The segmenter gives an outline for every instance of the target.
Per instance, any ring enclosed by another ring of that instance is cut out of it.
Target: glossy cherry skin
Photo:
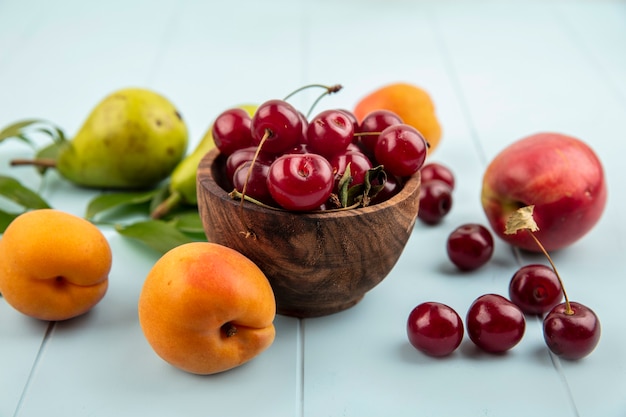
[[[308,124],[306,140],[308,147],[314,152],[329,158],[346,150],[347,146],[351,143],[354,136],[354,126],[352,122],[345,112],[338,110],[325,110],[316,115]]]
[[[253,145],[260,145],[263,140],[261,149],[265,152],[275,154],[279,154],[300,142],[302,135],[302,122],[300,113],[290,104],[282,100],[273,99],[265,102],[258,107],[251,121],[251,130]]]
[[[454,189],[456,181],[455,182],[455,177],[451,169],[446,166],[436,162],[431,162],[424,165],[420,170],[421,174],[421,180],[423,184],[432,180],[439,180],[444,182],[448,184],[452,190]]]
[[[418,305],[411,311],[408,318],[406,327],[408,339],[412,346],[424,353],[431,356],[438,357],[447,356],[456,350],[463,339],[464,331],[462,320],[455,310],[445,304],[434,302],[426,302]]]
[[[359,143],[364,152],[370,157],[373,156],[375,147],[379,137],[379,134],[386,128],[393,125],[403,124],[402,120],[396,113],[386,110],[376,110],[366,115],[360,123],[358,127],[359,139]]]
[[[425,161],[427,155],[428,145],[425,139],[416,129],[409,125],[403,124],[386,127],[381,133],[374,148],[374,156],[376,161],[384,166],[385,170],[394,175],[401,177],[407,177],[412,175],[421,169]]]
[[[599,342],[601,334],[601,327],[599,319],[593,310],[577,302],[570,302],[570,306],[574,314],[566,314],[566,303],[557,304],[544,318],[543,326],[544,338],[548,347],[553,353],[562,358],[570,360],[578,360],[590,354],[596,347]]]
[[[246,110],[239,108],[232,108],[223,112],[216,118],[212,127],[212,134],[217,148],[225,155],[230,155],[238,149],[244,148],[252,145],[251,124],[251,118]]]
[[[312,153],[304,154],[288,154],[280,156],[271,164],[267,179],[268,188],[273,199],[282,207],[288,210],[303,211],[316,209],[326,202],[332,191],[334,184],[334,178],[332,167],[326,158],[320,155]]]
[[[246,162],[253,160],[257,150],[257,146],[252,146],[240,149],[235,151],[227,158],[226,163],[226,172],[227,178],[232,179],[233,175],[240,165]],[[270,155],[260,151],[257,157],[257,161],[270,165],[273,160],[275,159],[273,155]]]
[[[494,242],[492,234],[487,228],[480,224],[468,223],[458,227],[448,236],[446,249],[449,258],[461,271],[470,271],[479,268],[485,264],[491,259],[494,249]]]
[[[352,178],[351,186],[363,183],[368,170],[372,168],[372,164],[365,154],[359,151],[347,151],[336,155],[329,159],[331,165],[335,176],[335,185],[338,184],[345,172],[349,163],[350,166],[350,174]]]
[[[509,284],[509,298],[527,314],[543,315],[549,311],[562,300],[563,296],[561,285],[553,269],[543,264],[530,264],[522,267],[517,270],[512,277]]]
[[[502,353],[512,348],[519,343],[525,333],[525,317],[520,308],[507,299],[497,294],[486,294],[477,298],[472,304],[467,312],[466,321],[467,333],[474,344],[483,350],[490,353]]]
[[[340,111],[344,113],[352,123],[354,128],[354,133],[358,133],[360,126],[358,120],[352,111],[345,109],[338,109],[338,111]],[[353,135],[352,142],[353,143],[357,144],[358,142],[358,136]]]
[[[439,223],[451,210],[453,202],[452,189],[446,182],[435,179],[427,181],[422,181],[420,190],[418,218],[425,223],[432,225]]]
[[[270,165],[256,160],[253,166],[251,161],[245,162],[238,167],[233,176],[233,187],[243,194],[245,185],[245,195],[256,200],[269,205],[275,205],[267,186],[267,177]]]

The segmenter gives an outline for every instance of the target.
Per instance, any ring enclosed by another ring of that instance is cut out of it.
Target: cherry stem
[[[240,218],[242,222],[247,230],[245,233],[246,237],[254,236],[254,234],[247,225],[245,220],[244,211],[244,203],[246,195],[247,186],[250,178],[251,178],[252,170],[255,164],[260,153],[262,147],[265,142],[273,133],[267,128],[259,144],[256,149],[247,172],[245,180],[242,189],[240,203]]]
[[[300,87],[289,94],[284,98],[285,101],[292,97],[294,95],[306,89],[311,88],[322,88],[326,90],[324,94],[324,95],[329,94],[335,93],[341,90],[342,86],[338,84],[336,85],[331,86],[327,86],[322,84],[311,84]]]
[[[307,120],[309,118],[313,110],[317,104],[324,96],[339,92],[343,87],[339,84],[328,86],[321,84],[310,84],[299,88],[295,90],[284,98],[285,101],[297,93],[309,88],[322,88],[326,90],[314,101],[309,110],[306,116]]]
[[[565,300],[565,314],[569,315],[573,315],[575,313],[572,309],[562,280],[552,259],[545,248],[541,243],[537,237],[530,230],[529,233],[543,253],[547,258],[561,286],[562,292],[564,296]]]

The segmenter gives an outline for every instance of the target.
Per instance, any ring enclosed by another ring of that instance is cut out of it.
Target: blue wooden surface
[[[55,2],[6,0],[0,3],[0,126],[30,117],[48,119],[74,134],[96,101],[115,89],[133,85],[156,89],[172,99],[187,119],[193,147],[219,112],[232,105],[281,97],[301,85],[312,83],[344,84],[344,91],[324,101],[324,106],[351,108],[363,94],[384,83],[403,80],[423,86],[433,96],[444,131],[442,144],[431,157],[452,167],[458,180],[453,210],[443,223],[433,228],[418,224],[394,271],[356,307],[332,316],[303,320],[280,316],[276,318],[277,339],[270,349],[244,366],[219,375],[201,378],[172,368],[155,355],[143,337],[137,321],[136,304],[143,279],[159,255],[103,227],[115,254],[109,293],[89,315],[65,322],[48,324],[24,317],[0,299],[0,417],[145,415],[313,417],[367,416],[590,416],[617,417],[626,415],[626,383],[625,242],[623,178],[626,174],[626,2],[614,0],[536,1],[281,0],[222,2],[139,0],[98,2],[63,0]],[[428,300],[446,302],[463,315],[475,297],[487,292],[506,293],[509,278],[520,265],[542,258],[518,253],[497,240],[494,260],[471,275],[458,275],[445,256],[445,238],[454,227],[468,221],[486,222],[479,200],[482,175],[488,162],[506,145],[525,135],[547,130],[575,135],[589,143],[603,160],[609,186],[609,203],[599,224],[582,241],[554,255],[571,297],[592,307],[602,320],[603,334],[597,350],[580,362],[565,362],[551,356],[543,343],[540,321],[530,318],[523,341],[505,356],[478,353],[466,336],[459,350],[449,358],[436,360],[422,355],[408,344],[404,328],[407,315],[416,304]],[[21,169],[20,179],[41,192],[56,207],[81,216],[94,192],[79,189],[50,174],[43,185],[33,170]],[[26,146],[13,141],[0,144],[0,174],[16,175],[8,161],[32,153]],[[311,95],[300,97],[302,106],[310,103]]]

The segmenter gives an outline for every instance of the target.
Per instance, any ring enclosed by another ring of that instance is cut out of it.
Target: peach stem
[[[566,308],[565,310],[565,314],[572,315],[575,313],[571,308],[570,303],[561,278],[552,259],[545,248],[541,243],[537,237],[530,230],[529,233],[543,253],[547,258],[561,286],[563,295],[564,295]]]

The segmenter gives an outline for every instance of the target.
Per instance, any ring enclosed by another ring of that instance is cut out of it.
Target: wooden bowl
[[[198,208],[208,240],[237,250],[255,262],[266,275],[274,291],[279,314],[304,318],[327,315],[347,309],[360,301],[364,295],[386,277],[398,260],[411,234],[417,217],[419,199],[420,177],[417,173],[409,179],[399,193],[387,201],[363,208],[342,211],[299,213],[265,208],[249,202],[243,202],[229,196],[224,184],[225,157],[215,149],[206,155],[199,164],[197,179]]]

